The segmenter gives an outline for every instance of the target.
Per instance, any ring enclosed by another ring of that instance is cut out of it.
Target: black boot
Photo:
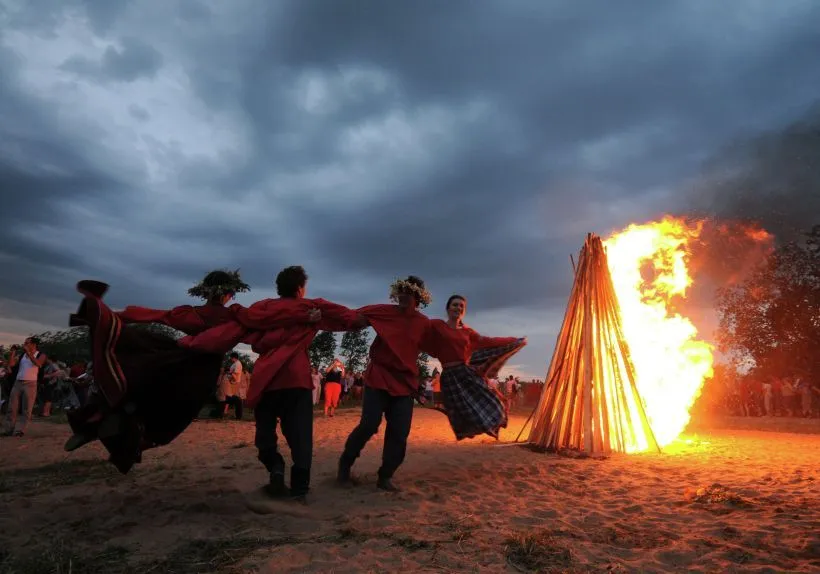
[[[91,280],[83,280],[77,283],[77,291],[84,296],[89,296],[101,299],[107,291],[110,285],[99,281]]]
[[[280,498],[288,495],[288,490],[285,484],[284,473],[282,472],[270,472],[269,484],[264,487],[265,493],[269,496],[275,498]]]
[[[285,469],[285,461],[279,452],[275,449],[269,449],[258,451],[258,458],[268,471],[270,476],[268,484],[264,486],[264,490],[270,497],[281,497],[289,495],[285,483],[284,475]]]
[[[63,449],[67,452],[71,452],[87,444],[97,440],[99,438],[95,435],[92,435],[79,433],[71,436],[66,442]]]
[[[338,464],[337,477],[337,483],[341,485],[347,485],[351,483],[351,476],[352,462],[348,461],[343,457],[341,457]]]
[[[309,491],[310,477],[310,469],[306,469],[295,466],[291,468],[291,485],[289,494],[290,498],[297,501],[304,502]]]
[[[378,476],[377,484],[377,488],[389,492],[398,492],[401,490],[392,483],[392,475],[388,475],[380,470]]]

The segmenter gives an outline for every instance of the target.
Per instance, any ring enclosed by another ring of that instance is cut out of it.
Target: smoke
[[[695,279],[686,301],[690,314],[695,308],[707,309],[714,305],[717,289],[741,283],[752,272],[766,262],[777,245],[802,239],[804,233],[820,222],[820,106],[816,106],[800,119],[786,126],[733,144],[722,150],[704,166],[704,171],[691,196],[689,217],[703,225],[699,239],[690,246],[689,271]]]
[[[698,239],[690,244],[690,255],[689,268],[693,276],[697,277],[696,287],[704,291],[712,291],[719,287],[728,287],[743,281],[752,272],[766,262],[774,249],[775,241],[774,235],[754,221],[747,221],[710,218],[700,221],[701,229]]]
[[[799,120],[783,128],[732,144],[715,156],[705,167],[704,173],[693,193],[692,214],[735,223],[751,224],[770,232],[778,243],[799,240],[801,235],[820,222],[820,104]]]

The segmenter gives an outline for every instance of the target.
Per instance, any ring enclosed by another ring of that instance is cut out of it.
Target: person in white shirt
[[[354,378],[353,373],[346,369],[343,378],[343,382],[342,397],[346,398],[349,394],[354,382]]]
[[[319,404],[321,393],[321,376],[316,368],[312,368],[311,373],[311,377],[313,388],[313,396],[312,394],[313,404],[315,405]]]
[[[496,377],[492,377],[487,380],[488,387],[493,390],[498,390],[499,382],[497,378]]]
[[[31,421],[34,407],[36,401],[38,380],[40,376],[40,371],[44,366],[47,360],[47,356],[38,350],[39,340],[35,337],[30,337],[23,343],[23,351],[20,356],[13,354],[9,361],[10,366],[16,371],[15,381],[9,397],[9,407],[7,415],[7,428],[6,435],[22,437]],[[17,418],[21,400],[22,400],[24,419],[18,429]]]

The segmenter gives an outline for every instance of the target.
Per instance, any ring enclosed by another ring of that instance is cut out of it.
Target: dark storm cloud
[[[630,2],[613,12],[606,3],[552,2],[479,3],[471,2],[238,2],[233,8],[191,1],[144,3],[41,0],[12,15],[7,26],[19,33],[55,37],[68,16],[84,16],[106,50],[66,53],[52,72],[107,88],[114,103],[123,89],[144,89],[152,81],[176,94],[190,89],[204,107],[198,121],[219,126],[227,140],[236,132],[237,148],[210,154],[193,148],[153,92],[121,104],[123,118],[96,118],[111,133],[126,133],[134,123],[133,149],[108,150],[104,133],[74,133],[24,85],[28,54],[19,54],[0,88],[0,115],[13,108],[14,122],[0,124],[0,183],[12,209],[0,209],[2,254],[23,259],[13,281],[3,282],[0,298],[72,300],[72,282],[88,273],[112,282],[111,303],[174,304],[201,274],[213,267],[240,267],[257,294],[270,294],[276,271],[286,265],[304,263],[312,279],[310,292],[356,305],[383,300],[392,277],[418,272],[428,281],[438,301],[456,290],[469,296],[472,312],[531,309],[536,318],[561,312],[571,283],[568,255],[576,253],[588,231],[605,234],[633,221],[692,206],[691,190],[704,162],[730,142],[792,122],[820,92],[814,57],[820,47],[815,28],[820,5],[761,4],[738,15],[736,8],[690,3]],[[711,200],[699,206],[715,212],[730,212]],[[116,156],[131,167],[122,170],[112,158]]]
[[[41,244],[37,238],[59,235],[67,223],[64,218],[64,206],[71,198],[102,199],[114,190],[122,188],[122,184],[90,163],[77,148],[74,142],[65,140],[56,129],[49,129],[58,121],[14,88],[11,81],[0,82],[0,109],[4,111],[0,129],[0,252],[4,259],[3,279],[0,283],[0,297],[25,302],[36,302],[52,298],[63,291],[60,281],[83,265],[80,258],[59,248]],[[4,80],[14,79],[12,67],[5,67]],[[8,53],[0,56],[4,63],[10,62]]]
[[[65,70],[70,71],[82,76],[86,76],[103,81],[109,80],[123,82],[130,82],[142,77],[150,78],[155,76],[162,65],[162,55],[154,48],[133,37],[122,38],[122,48],[108,47],[99,61],[81,57],[69,57],[61,67]]]
[[[716,157],[710,164],[692,196],[696,209],[724,218],[756,222],[782,240],[794,240],[820,222],[820,107],[816,107],[808,113],[783,129],[772,130],[759,134],[755,137],[735,142]]]
[[[131,117],[140,121],[146,121],[150,119],[150,113],[144,108],[140,106],[136,105],[131,105],[128,110]]]
[[[524,306],[545,302],[555,285],[560,293],[566,282],[552,280],[552,262],[564,263],[573,239],[549,246],[536,235],[517,233],[518,212],[529,209],[539,194],[557,194],[556,176],[571,174],[618,181],[623,185],[603,188],[611,193],[634,195],[637,204],[647,186],[672,185],[705,159],[715,141],[782,117],[783,109],[808,100],[805,86],[819,86],[812,78],[809,47],[820,47],[809,18],[791,23],[762,46],[746,39],[727,39],[724,52],[719,43],[699,41],[699,32],[714,26],[743,33],[743,25],[724,12],[727,22],[688,22],[667,5],[648,3],[604,17],[581,13],[581,7],[530,4],[528,9],[475,10],[457,2],[405,7],[335,3],[331,9],[307,1],[273,22],[268,44],[250,66],[244,82],[257,97],[244,100],[246,112],[258,121],[260,151],[278,151],[265,135],[282,124],[277,106],[267,106],[265,80],[274,81],[280,69],[264,65],[272,60],[289,69],[322,69],[329,75],[345,66],[362,65],[396,75],[402,94],[393,104],[411,106],[440,103],[457,107],[480,95],[494,102],[521,142],[516,153],[508,153],[509,142],[481,126],[459,133],[463,145],[419,182],[397,179],[394,186],[368,205],[369,218],[354,202],[342,217],[324,217],[311,243],[329,259],[373,275],[416,261],[429,275],[474,288],[488,282],[497,286],[485,299],[489,306],[509,305],[512,299]],[[326,124],[314,152],[327,153],[335,125]],[[578,148],[613,140],[588,152],[604,156],[589,165]],[[523,286],[513,298],[503,277],[519,277]],[[565,200],[579,202],[610,199],[589,192]],[[801,87],[793,97],[783,95],[783,83]],[[579,229],[575,241],[580,244],[585,232],[605,229]],[[351,108],[351,122],[362,118]],[[544,213],[544,227],[555,223]]]

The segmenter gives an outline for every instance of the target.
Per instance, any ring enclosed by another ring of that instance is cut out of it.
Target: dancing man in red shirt
[[[180,345],[206,352],[224,352],[242,341],[249,343],[259,356],[255,364],[246,401],[254,410],[256,425],[255,443],[259,459],[269,472],[269,483],[264,490],[273,497],[289,496],[302,502],[309,490],[313,440],[313,389],[312,372],[308,352],[310,345],[318,331],[343,331],[361,328],[365,325],[357,312],[322,299],[305,299],[308,276],[301,266],[292,266],[281,271],[276,278],[278,298],[266,299],[237,311],[233,321],[193,337],[184,338]],[[289,492],[285,486],[285,461],[278,449],[277,421],[290,449],[293,462]],[[281,321],[290,318],[300,323],[281,328]]]
[[[351,480],[351,468],[367,442],[377,432],[383,416],[386,421],[382,464],[378,471],[377,488],[389,491],[398,491],[392,481],[392,477],[405,458],[406,448],[412,420],[414,398],[418,393],[418,371],[417,360],[422,342],[429,330],[430,320],[418,311],[418,307],[429,305],[431,297],[420,277],[410,276],[406,279],[397,281],[391,286],[390,297],[396,304],[370,305],[357,310],[378,334],[370,348],[370,363],[364,375],[364,390],[362,412],[359,424],[349,435],[339,462],[337,480],[343,485]]]

